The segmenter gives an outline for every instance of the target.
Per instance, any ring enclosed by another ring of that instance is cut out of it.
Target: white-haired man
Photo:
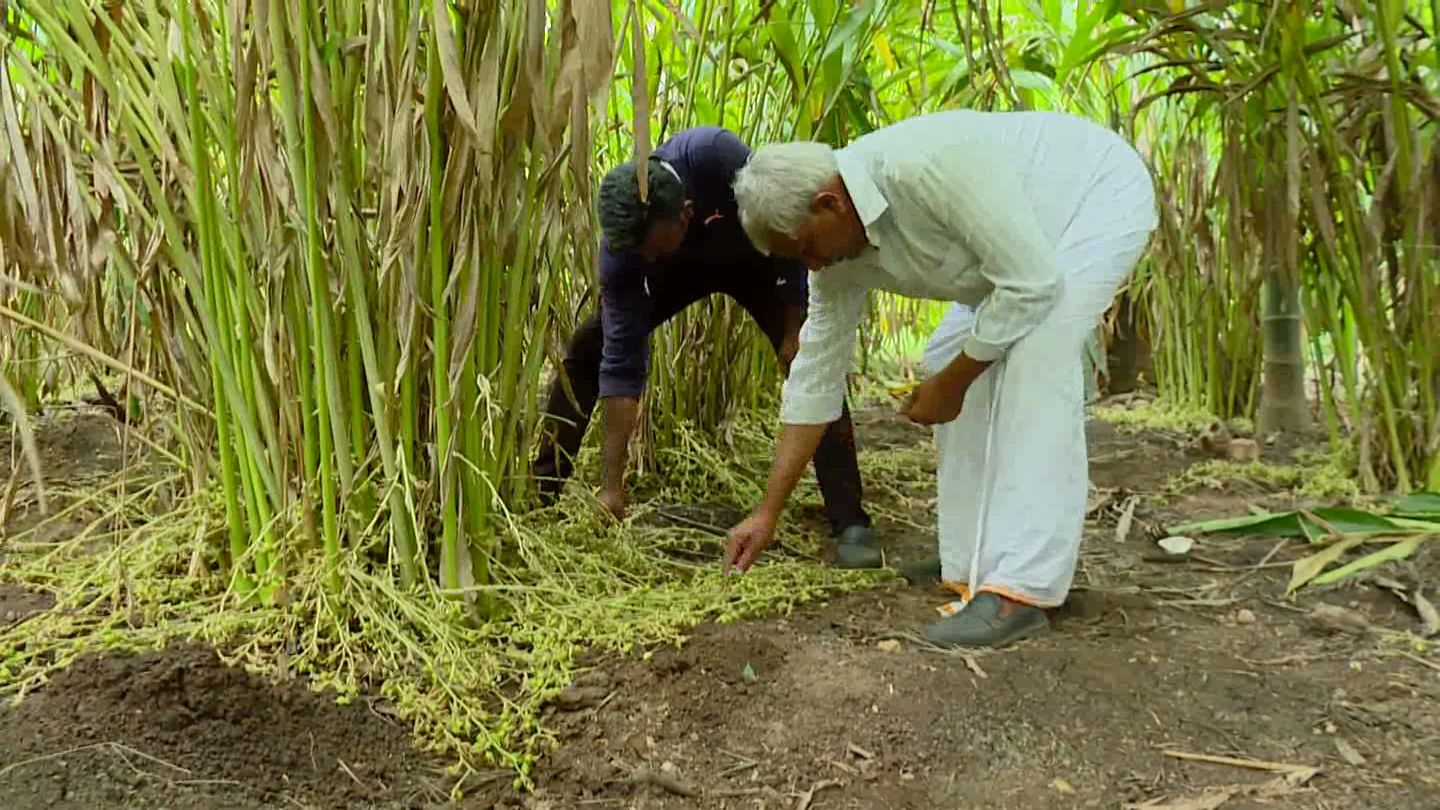
[[[865,135],[841,150],[806,141],[759,147],[733,184],[742,224],[761,251],[803,259],[811,270],[809,313],[783,394],[783,427],[765,498],[748,519],[731,530],[725,568],[746,571],[773,538],[777,519],[828,423],[838,417],[869,288],[953,303],[923,354],[927,378],[913,393],[903,412],[914,422],[937,426],[939,559],[929,574],[960,595],[964,607],[924,628],[928,641],[954,646],[999,646],[1046,628],[1045,610],[1065,601],[1072,581],[1083,525],[1088,482],[1083,403],[1083,343],[1141,256],[1156,222],[1153,180],[1132,146],[1100,125],[1066,114],[1029,112],[987,113],[954,110],[916,117]]]

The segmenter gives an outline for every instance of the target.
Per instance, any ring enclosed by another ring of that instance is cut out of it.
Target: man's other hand
[[[776,519],[761,511],[757,511],[744,521],[731,529],[727,545],[723,573],[728,575],[734,569],[742,573],[750,568],[763,550],[773,542],[776,524]]]

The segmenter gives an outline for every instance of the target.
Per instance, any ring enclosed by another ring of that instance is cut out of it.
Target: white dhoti
[[[1065,279],[1062,292],[1050,314],[972,384],[958,419],[935,428],[939,454],[937,503],[939,544],[943,581],[966,598],[986,590],[1038,607],[1053,607],[1065,601],[1072,583],[1082,535],[1088,490],[1088,462],[1084,423],[1083,345],[1141,256],[1156,222],[1152,181],[1138,159],[1098,168],[1092,194],[1062,233],[1058,246]],[[926,372],[933,375],[955,358],[971,331],[977,310],[954,303],[934,333],[922,359]]]

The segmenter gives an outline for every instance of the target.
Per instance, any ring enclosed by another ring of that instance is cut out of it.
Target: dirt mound
[[[0,711],[0,726],[25,733],[2,735],[0,755],[0,791],[14,810],[45,807],[149,807],[159,801],[168,807],[321,807],[424,806],[438,798],[439,774],[425,774],[405,728],[369,710],[363,702],[341,707],[329,696],[310,692],[298,683],[282,689],[221,662],[211,650],[189,647],[136,655],[107,655],[82,659],[56,676],[46,688],[14,707]],[[188,788],[189,804],[177,803],[177,787]]]

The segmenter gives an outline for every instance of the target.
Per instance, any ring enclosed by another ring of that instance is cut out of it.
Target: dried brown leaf
[[[547,100],[544,94],[547,88],[546,83],[534,79],[543,75],[543,65],[546,23],[546,0],[528,0],[523,17],[524,30],[515,83],[501,126],[504,133],[517,140],[529,140],[529,131],[540,131],[544,129]]]
[[[475,149],[479,186],[476,192],[481,199],[488,199],[493,181],[493,166],[500,95],[501,73],[501,54],[506,43],[504,31],[496,27],[489,32],[475,81],[477,88],[477,141]]]
[[[1141,804],[1125,805],[1132,810],[1215,810],[1229,801],[1236,793],[1231,790],[1221,790],[1206,793],[1200,796],[1174,800],[1164,799],[1159,799]]]
[[[49,514],[42,465],[28,416],[22,400],[4,376],[0,376],[0,406],[10,413],[12,423],[17,427],[23,454],[35,484],[38,504],[42,514]]]
[[[20,198],[27,217],[34,221],[41,217],[41,208],[35,180],[35,171],[21,133],[13,89],[7,71],[0,71],[0,112],[3,116],[3,133],[14,169],[13,175],[20,185]]]
[[[1366,759],[1348,742],[1342,738],[1336,737],[1335,744],[1338,752],[1342,759],[1351,765],[1358,767],[1366,764]]]
[[[1428,637],[1440,634],[1440,611],[1425,597],[1420,589],[1416,589],[1412,596],[1414,606],[1423,624],[1422,635]]]
[[[639,2],[632,0],[632,30],[631,35],[634,65],[632,81],[632,98],[634,122],[633,133],[639,197],[642,202],[646,201],[648,194],[648,160],[651,154],[649,97],[645,40],[642,21],[643,9]]]
[[[477,128],[475,115],[467,94],[459,62],[446,0],[433,0],[432,9],[433,29],[445,87],[456,110],[457,117],[468,132],[478,140],[480,137]]]
[[[325,137],[324,148],[333,149],[339,143],[340,131],[330,91],[329,74],[320,56],[319,49],[312,45],[309,56],[311,67],[311,93],[318,111]]]
[[[1164,755],[1171,758],[1187,761],[1192,761],[1236,767],[1251,770],[1266,771],[1286,774],[1308,772],[1317,770],[1307,766],[1267,761],[1249,758],[1220,756],[1194,753],[1176,750],[1163,750]]]
[[[578,0],[573,5],[573,11],[581,54],[581,61],[583,69],[583,94],[587,103],[595,101],[609,84],[613,73],[616,53],[611,4],[594,0]]]
[[[581,55],[577,39],[576,23],[568,8],[569,2],[562,5],[561,32],[559,39],[559,55],[560,65],[553,98],[551,104],[552,114],[547,128],[542,130],[551,149],[558,148],[562,141],[563,133],[572,116],[572,101],[579,92],[583,83]]]
[[[1366,542],[1366,537],[1358,535],[1347,537],[1315,554],[1296,561],[1292,570],[1292,575],[1286,593],[1291,594],[1312,580],[1351,549]]]
[[[572,102],[571,128],[570,141],[571,171],[579,192],[587,197],[590,193],[590,157],[593,152],[589,122],[589,103],[584,95],[576,93]]]
[[[1115,529],[1115,540],[1117,544],[1122,544],[1127,540],[1133,524],[1135,510],[1138,505],[1140,498],[1132,495],[1125,501]]]

